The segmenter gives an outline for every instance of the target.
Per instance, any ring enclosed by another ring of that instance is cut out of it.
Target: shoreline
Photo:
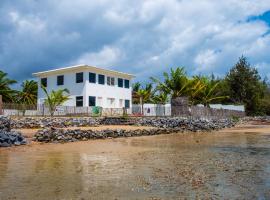
[[[168,135],[182,135],[183,137],[187,136],[202,135],[213,135],[219,137],[234,134],[239,134],[244,132],[246,134],[257,134],[270,135],[270,125],[260,124],[255,124],[251,122],[247,122],[249,123],[239,124],[234,127],[221,129],[222,130],[206,131],[195,132],[189,131],[177,132],[171,133]],[[17,146],[13,146],[6,148],[0,148],[9,150],[21,148],[29,148],[41,146],[46,145],[52,146],[62,144],[60,145],[74,144],[75,146],[86,143],[92,144],[99,143],[99,142],[104,143],[114,141],[119,141],[124,140],[129,138],[138,139],[145,139],[150,140],[154,137],[163,137],[168,134],[148,135],[137,136],[129,137],[118,137],[116,138],[110,137],[102,139],[91,139],[83,141],[84,140],[80,140],[73,142],[42,142],[34,141],[33,138],[29,137],[29,134],[23,134],[29,142],[25,145]],[[83,128],[85,130],[106,130],[106,128],[111,127],[117,130],[117,128],[124,128],[127,130],[133,130],[138,129],[144,130],[144,128],[149,129],[147,130],[155,129],[155,127],[139,127],[124,125],[114,125],[106,126],[102,126],[94,127],[72,127],[71,129],[75,130],[79,128]],[[34,130],[36,131],[41,129],[23,129],[24,133],[30,130]],[[20,131],[20,128],[15,130]],[[68,128],[63,128],[66,129]]]

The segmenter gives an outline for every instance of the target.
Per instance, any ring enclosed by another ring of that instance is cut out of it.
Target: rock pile
[[[3,131],[10,131],[10,121],[7,117],[1,116],[0,117],[0,130]]]
[[[126,130],[122,129],[116,130],[82,130],[78,129],[76,130],[72,130],[68,129],[68,130],[52,128],[51,126],[51,128],[47,128],[39,131],[35,134],[34,139],[35,140],[41,142],[73,142],[82,140],[99,139],[109,138],[126,137],[141,136],[145,136],[163,134],[167,134],[182,131],[179,129],[152,129],[146,130],[148,129],[141,130],[143,129],[133,130]]]
[[[80,140],[98,139],[109,138],[123,137],[142,136],[153,135],[174,133],[177,132],[190,131],[194,132],[201,131],[206,131],[217,130],[222,128],[234,126],[233,120],[195,120],[179,118],[138,118],[137,125],[151,126],[156,128],[149,129],[127,130],[122,129],[116,130],[79,130],[81,129],[74,130],[66,129],[68,130],[53,128],[54,127],[44,129],[37,132],[34,137],[34,140],[41,142],[72,142]]]
[[[0,147],[9,147],[13,145],[23,145],[27,143],[25,139],[21,134],[21,133],[15,131],[11,131],[10,126],[10,121],[7,117],[1,116],[0,117]]]
[[[179,128],[195,132],[198,131],[208,131],[231,127],[235,125],[234,121],[230,119],[210,120],[203,119],[199,119],[179,118],[175,117],[173,118],[140,118],[138,122],[137,121],[137,125],[149,126],[163,128]]]
[[[104,117],[106,118],[102,118],[99,120],[99,124],[104,125],[134,125],[138,123],[138,119],[140,118],[136,118],[120,117]]]
[[[30,118],[32,117],[26,117],[24,118],[16,118],[12,119],[11,123],[11,127],[16,129],[25,128],[39,128],[54,127],[58,128],[75,127],[91,126],[104,125],[139,125],[156,127],[161,128],[184,128],[187,130],[195,131],[199,130],[213,130],[233,126],[234,124],[233,120],[228,119],[214,120],[193,119],[176,117],[145,118],[133,117],[135,118],[112,117],[99,118],[83,117],[74,118],[66,117],[52,117],[54,118],[48,117],[44,118],[40,117]]]
[[[84,117],[77,118],[61,117],[26,117],[24,118],[16,118],[12,119],[11,123],[11,127],[16,129],[25,128],[36,128],[55,127],[59,128],[72,127],[93,126],[94,126],[98,125],[100,120],[96,118]]]

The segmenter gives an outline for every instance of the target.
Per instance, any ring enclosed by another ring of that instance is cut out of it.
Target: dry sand
[[[82,127],[74,127],[62,128],[64,129],[68,129],[75,130],[73,129],[90,130],[104,130],[108,129],[115,130],[119,129],[130,130],[136,130],[141,129],[139,130],[145,129],[150,130],[148,129],[152,129],[155,127],[140,126],[122,125],[101,125],[103,126],[98,126],[92,127],[94,126]],[[15,129],[13,130],[19,131],[27,138],[32,138],[37,131],[41,129]]]

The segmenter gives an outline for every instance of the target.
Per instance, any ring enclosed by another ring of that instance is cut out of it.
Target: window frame
[[[115,77],[107,76],[107,85],[111,86],[115,86]]]
[[[118,87],[123,88],[124,86],[124,79],[120,78],[118,78]],[[121,83],[121,84],[120,85],[120,83]]]
[[[128,99],[125,99],[125,100],[124,104],[125,102],[124,108],[129,109],[130,107],[130,102],[132,102]],[[128,105],[127,107],[127,103],[128,101]]]
[[[43,77],[45,78],[41,78],[40,81],[41,86],[47,87],[48,83],[47,77]],[[45,79],[45,84],[43,84],[43,82]]]
[[[89,96],[88,99],[88,106],[91,107],[96,106],[96,96]],[[94,101],[94,105],[90,105],[90,99],[91,97],[93,101],[94,99],[93,103]]]
[[[76,107],[83,107],[83,102],[83,96],[76,96]],[[80,105],[78,105],[78,102],[81,102],[82,104]],[[81,100],[78,100],[78,98],[81,98]]]
[[[126,79],[124,81],[124,87],[128,89],[130,88],[130,80]]]
[[[89,73],[89,83],[96,83],[96,73],[90,72]]]
[[[61,86],[61,85],[64,85],[64,75],[59,75],[57,76],[57,86]],[[58,78],[62,78],[62,80]],[[60,81],[62,81],[61,83]],[[60,82],[60,83],[59,82]]]
[[[105,75],[101,74],[98,74],[98,84],[105,85]],[[102,80],[102,81],[101,82],[101,80]]]
[[[83,83],[84,81],[84,72],[80,72],[76,73],[76,83]],[[82,75],[82,78],[80,79],[79,80],[79,75]]]

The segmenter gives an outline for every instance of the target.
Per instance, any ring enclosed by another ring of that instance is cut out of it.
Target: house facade
[[[50,93],[52,90],[65,89],[65,88],[69,90],[70,99],[63,104],[66,106],[86,107],[91,106],[99,106],[105,108],[124,108],[122,107],[131,108],[132,96],[131,81],[135,76],[126,73],[110,70],[100,68],[86,65],[79,65],[34,73],[33,76],[37,77],[39,86],[38,91],[38,104],[43,104],[46,97],[44,92],[41,87],[41,83]]]

